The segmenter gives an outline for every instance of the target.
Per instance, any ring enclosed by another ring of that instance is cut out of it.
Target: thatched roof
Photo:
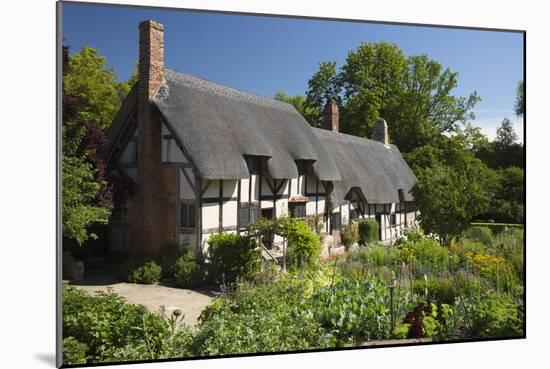
[[[416,181],[416,177],[405,161],[397,147],[393,145],[386,146],[380,142],[340,133],[329,131],[322,129],[312,128],[335,162],[343,180],[334,182],[336,201],[341,202],[350,190],[355,187],[360,189],[363,195],[369,203],[374,204],[395,203],[400,201],[399,190],[402,189],[403,201],[413,201],[410,191]]]
[[[165,69],[165,82],[154,97],[153,102],[163,116],[168,127],[197,168],[200,177],[207,179],[230,179],[249,178],[249,173],[244,155],[265,156],[270,175],[275,179],[295,178],[299,175],[295,160],[311,160],[314,173],[319,179],[332,182],[335,189],[331,203],[335,205],[342,202],[352,188],[359,189],[369,203],[390,203],[413,200],[410,190],[417,180],[396,146],[392,145],[386,146],[379,142],[358,137],[311,127],[292,105],[278,101],[243,92],[186,74]],[[124,131],[137,104],[137,89],[135,85],[122,106],[108,133],[109,142],[103,150],[104,157],[108,158]],[[400,199],[399,190],[403,193]]]
[[[231,179],[248,178],[249,174],[244,155],[267,156],[268,171],[273,178],[296,178],[299,174],[294,160],[312,160],[314,173],[321,180],[340,180],[341,178],[334,162],[304,118],[289,104],[243,92],[189,75],[165,69],[165,82],[159,90],[153,100],[179,144],[186,149],[188,154],[197,167],[200,177],[208,179]]]

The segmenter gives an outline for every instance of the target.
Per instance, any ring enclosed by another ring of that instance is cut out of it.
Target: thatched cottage
[[[324,220],[323,233],[333,235],[337,242],[341,225],[359,218],[376,218],[380,225],[380,241],[392,242],[402,230],[415,222],[415,206],[410,190],[416,179],[396,146],[389,144],[387,123],[382,120],[376,123],[372,140],[338,133],[338,107],[333,100],[324,109],[324,129],[312,128],[292,105],[244,92],[166,68],[164,64],[164,26],[152,21],[140,22],[139,67],[139,81],[129,93],[108,132],[108,142],[103,153],[109,165],[121,166],[137,184],[137,193],[123,206],[115,210],[109,225],[109,249],[134,253],[152,253],[167,244],[184,244],[199,254],[203,252],[210,234],[218,232],[242,232],[248,224],[261,217],[270,218],[289,215],[301,218],[318,215]],[[267,248],[277,247],[279,239],[264,240]]]

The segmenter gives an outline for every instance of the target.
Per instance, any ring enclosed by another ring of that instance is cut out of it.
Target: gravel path
[[[199,316],[203,309],[210,304],[216,293],[204,290],[191,290],[172,287],[164,284],[148,285],[121,282],[116,273],[112,268],[105,268],[86,269],[85,277],[82,281],[64,282],[93,294],[96,291],[107,291],[108,288],[112,288],[114,292],[125,298],[128,302],[143,305],[152,312],[156,313],[160,313],[160,306],[164,305],[166,315],[169,316],[173,310],[179,309],[184,313],[184,317],[183,321],[187,324],[192,326],[196,324]]]
[[[75,287],[83,289],[90,293],[101,290],[105,291],[110,287],[116,293],[122,296],[129,302],[143,305],[152,312],[159,313],[161,305],[164,305],[167,317],[173,310],[179,309],[185,314],[183,321],[187,324],[192,326],[196,324],[199,316],[202,311],[213,300],[213,295],[207,292],[198,291],[169,287],[161,285],[145,285],[122,282],[118,283],[99,285],[79,284],[77,282],[70,284]]]

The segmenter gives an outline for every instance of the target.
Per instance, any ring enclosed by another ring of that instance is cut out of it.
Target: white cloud
[[[476,119],[471,122],[473,126],[480,127],[482,132],[492,141],[496,136],[496,130],[501,124],[504,117],[500,117],[498,118],[492,118]],[[518,137],[518,141],[522,143],[524,139],[523,134],[523,118],[518,118],[514,116],[508,118],[513,124],[514,130]]]

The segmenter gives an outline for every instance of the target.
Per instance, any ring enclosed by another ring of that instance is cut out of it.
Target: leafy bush
[[[215,299],[201,314],[199,321],[197,333],[193,342],[193,348],[197,355],[217,355],[283,351],[333,347],[334,340],[307,311],[307,300],[304,295],[307,287],[303,281],[292,276],[272,283],[251,288],[242,286],[232,295]]]
[[[450,253],[448,249],[442,246],[435,240],[425,238],[416,242],[407,242],[401,251],[402,260],[408,264],[412,264],[414,272],[428,275],[442,273],[452,269],[458,264],[458,258],[454,255]]]
[[[234,234],[214,234],[209,237],[208,241],[209,247],[207,252],[208,258],[208,263],[207,270],[212,281],[219,283],[233,283],[238,279],[250,279],[259,268],[260,251],[256,243],[253,239]]]
[[[358,222],[352,222],[351,224],[343,226],[341,232],[342,243],[344,244],[346,250],[350,250],[348,249],[355,244],[359,239],[359,227],[357,223]]]
[[[63,340],[63,365],[78,364],[86,364],[86,355],[89,347],[85,344],[80,342],[73,337],[68,337]]]
[[[162,275],[162,269],[156,262],[151,260],[143,262],[136,260],[131,260],[123,267],[125,279],[129,282],[135,283],[148,284],[153,284],[159,282]]]
[[[98,292],[94,295],[90,295],[82,290],[64,286],[63,291],[63,333],[70,355],[67,360],[82,361],[83,344],[87,346],[86,361],[90,363],[109,361],[154,359],[189,356],[190,352],[187,345],[175,345],[191,338],[189,329],[179,323],[179,327],[158,315],[149,312],[144,306],[126,303],[123,298],[112,292]]]
[[[491,246],[493,242],[493,234],[490,228],[482,226],[474,226],[470,227],[463,232],[463,237],[470,240],[474,241],[479,242],[487,246]]]
[[[321,250],[321,242],[319,236],[310,229],[305,222],[293,219],[291,219],[287,229],[286,234],[288,245],[288,256],[289,266],[299,268],[314,265],[318,260]]]
[[[450,305],[454,304],[455,300],[462,295],[470,295],[474,293],[479,293],[481,289],[479,282],[475,279],[465,278],[459,275],[452,276],[454,277],[436,278],[428,278],[427,281],[423,279],[416,279],[413,283],[413,289],[415,293],[421,296],[425,296],[425,290],[428,289],[428,302],[435,302],[439,304],[446,304]]]
[[[186,245],[179,245],[170,243],[162,246],[159,251],[154,260],[161,266],[162,270],[162,277],[169,278],[173,277],[174,273],[174,267],[177,260],[185,253],[186,249]]]
[[[188,249],[182,256],[178,258],[174,265],[173,269],[175,282],[179,287],[186,288],[192,288],[197,286],[202,280],[202,270],[199,264],[196,260],[194,253]]]
[[[388,266],[393,266],[399,261],[399,251],[397,248],[389,246],[385,246],[378,244],[371,244],[352,252],[348,256],[348,260],[353,261],[362,261],[370,271],[373,268],[380,268]]]
[[[502,337],[522,336],[524,334],[523,327],[523,312],[518,308],[516,300],[508,295],[485,291],[484,292],[463,298],[459,298],[457,302],[457,311],[462,311],[461,320],[462,324],[465,328],[468,337],[482,338],[491,337],[497,338]]]
[[[358,222],[359,244],[364,246],[372,242],[375,242],[379,240],[379,225],[377,221],[373,219],[365,219]]]
[[[337,340],[337,345],[341,346],[352,340],[356,345],[366,340],[386,338],[389,333],[390,325],[390,315],[389,292],[385,283],[379,279],[369,278],[362,279],[345,279],[334,285],[321,288],[312,296],[311,305],[313,315],[327,331],[333,332]]]

